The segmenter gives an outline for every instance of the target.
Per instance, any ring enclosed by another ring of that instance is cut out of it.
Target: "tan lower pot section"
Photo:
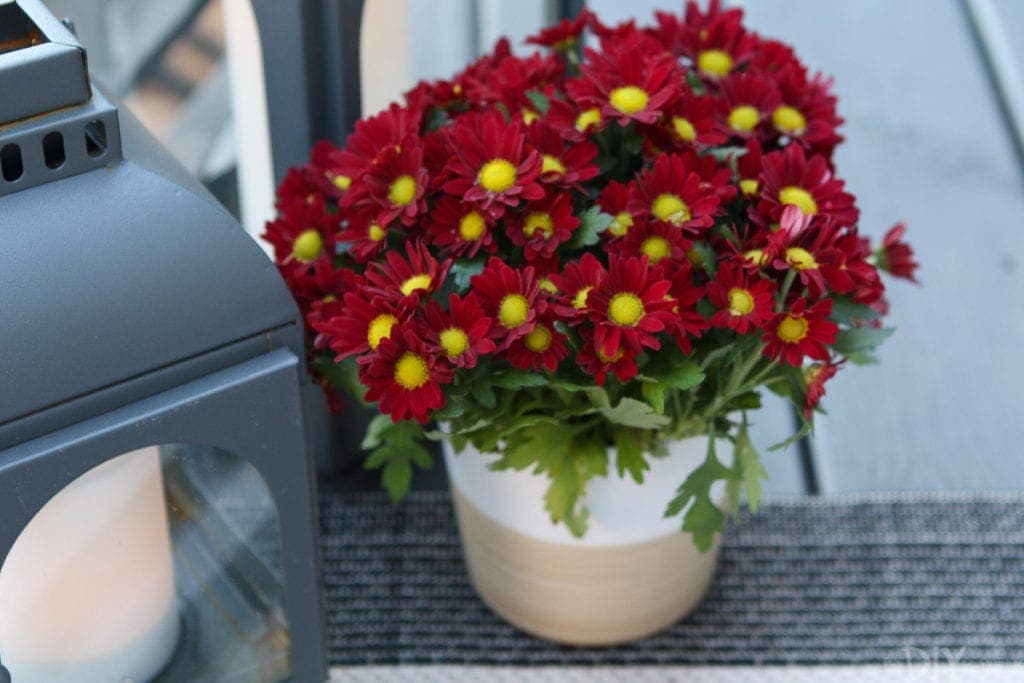
[[[703,554],[696,549],[689,534],[674,532],[643,543],[600,547],[565,545],[532,538],[495,523],[453,486],[458,522],[470,575],[479,594],[492,609],[514,625],[543,638],[574,645],[609,645],[638,639],[668,627],[693,610],[705,594],[717,564],[719,545]]]

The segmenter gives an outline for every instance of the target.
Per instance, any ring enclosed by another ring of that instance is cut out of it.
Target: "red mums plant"
[[[451,80],[419,84],[402,103],[362,121],[342,147],[318,143],[309,164],[291,171],[278,191],[278,217],[266,227],[280,269],[306,316],[316,378],[377,406],[384,414],[370,425],[371,463],[401,473],[423,458],[409,438],[428,434],[487,452],[516,453],[497,464],[546,474],[577,473],[545,499],[552,518],[581,535],[586,528],[581,499],[587,478],[607,471],[610,459],[641,482],[648,455],[663,452],[667,440],[699,435],[732,441],[747,454],[742,463],[724,464],[713,451],[668,506],[701,547],[709,547],[723,520],[710,498],[711,483],[722,480],[757,504],[761,468],[752,465],[747,415],[765,388],[789,399],[809,430],[813,414],[839,367],[871,361],[870,352],[889,334],[880,321],[888,307],[880,272],[915,281],[917,264],[899,223],[876,248],[859,232],[857,203],[837,174],[833,151],[842,138],[830,79],[810,74],[790,47],[745,29],[742,11],[711,2],[705,11],[690,1],[683,16],[659,14],[655,27],[605,26],[588,13],[528,39],[543,50],[520,59],[505,41]],[[384,477],[396,498],[408,485],[407,477]],[[600,49],[585,48],[587,31],[596,31]]]

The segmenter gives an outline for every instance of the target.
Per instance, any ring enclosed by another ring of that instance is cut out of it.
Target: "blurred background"
[[[922,288],[895,282],[890,289],[891,321],[899,329],[880,352],[881,365],[843,370],[830,386],[814,438],[783,453],[763,450],[792,431],[792,417],[782,405],[771,400],[758,416],[757,439],[772,477],[765,488],[774,495],[893,490],[965,490],[1024,489],[1024,262],[1024,2],[1013,0],[750,0],[726,3],[746,8],[749,28],[792,43],[810,68],[834,75],[847,142],[838,152],[837,171],[860,202],[863,232],[877,238],[897,220],[906,220],[920,261]],[[256,236],[273,211],[274,168],[271,162],[261,46],[250,0],[46,0],[56,13],[72,18],[89,54],[91,70]],[[359,35],[362,112],[376,112],[422,78],[448,77],[505,34],[524,52],[521,40],[577,3],[548,0],[367,0]],[[654,9],[682,10],[681,0],[592,0],[586,4],[608,23],[633,18],[647,24]]]

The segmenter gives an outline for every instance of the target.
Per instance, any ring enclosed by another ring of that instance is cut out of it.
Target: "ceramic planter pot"
[[[470,446],[457,456],[446,442],[444,450],[465,557],[471,578],[482,599],[501,617],[530,633],[554,641],[576,645],[608,645],[631,641],[664,629],[693,610],[705,594],[717,565],[718,543],[705,554],[695,548],[690,534],[680,533],[680,517],[663,518],[664,508],[686,476],[706,458],[707,438],[693,438],[671,444],[667,458],[651,458],[644,485],[614,475],[589,481],[585,501],[590,514],[586,537],[577,540],[563,525],[553,525],[542,505],[548,479],[526,472],[493,472],[487,466],[498,456],[481,454]],[[732,461],[729,443],[716,444],[723,463]]]

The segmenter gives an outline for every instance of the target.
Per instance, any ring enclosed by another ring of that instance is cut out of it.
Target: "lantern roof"
[[[240,345],[263,351],[285,345],[303,358],[302,324],[296,306],[272,263],[229,213],[146,132],[130,114],[116,108],[87,80],[83,46],[36,0],[17,0],[0,6],[0,156],[0,449],[41,432],[19,428],[50,410],[111,392],[155,373],[172,382],[178,367]],[[159,382],[147,385],[153,392],[163,388]]]

